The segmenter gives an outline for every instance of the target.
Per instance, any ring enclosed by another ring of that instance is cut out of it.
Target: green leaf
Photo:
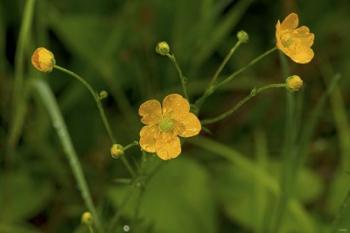
[[[256,191],[256,178],[253,173],[248,173],[234,165],[224,163],[216,167],[216,173],[214,174],[215,180],[215,189],[222,206],[229,217],[232,220],[239,223],[247,228],[252,229],[254,228],[254,224],[258,221],[256,216],[257,206],[255,205]],[[297,197],[304,201],[309,201],[313,200],[321,194],[322,188],[320,179],[308,169],[301,170],[296,183]],[[265,197],[263,201],[269,203],[265,205],[270,209],[273,207],[276,200],[268,190],[264,190],[270,194],[270,198]],[[296,220],[290,219],[284,223],[284,228],[291,230],[295,229]],[[279,170],[280,164],[271,164],[271,161],[268,170],[275,174],[274,177],[277,177],[277,173]],[[264,213],[268,212],[265,208]]]
[[[3,233],[36,233],[40,232],[36,230],[32,227],[28,225],[22,224],[11,225],[7,224],[0,223],[0,232]]]
[[[0,219],[5,222],[13,222],[22,221],[34,216],[40,211],[43,210],[48,203],[51,197],[53,190],[49,183],[44,182],[40,182],[40,180],[34,180],[31,175],[23,171],[19,171],[21,172],[3,174],[0,180],[0,187],[2,187],[0,190],[0,209],[5,211],[0,211]]]
[[[139,207],[139,215],[146,224],[152,226],[153,232],[158,233],[181,233],[185,232],[198,233],[209,233],[216,232],[216,225],[213,193],[208,181],[208,177],[205,170],[199,165],[193,161],[188,159],[179,158],[168,162],[161,161],[164,163],[145,187],[145,191]],[[123,192],[120,187],[114,187],[109,190],[109,195],[113,202],[117,207],[121,205],[123,194],[125,198],[125,188]],[[133,209],[136,208],[135,203],[138,193],[136,192],[126,194],[131,196],[127,207],[123,214],[129,217],[134,217]],[[129,186],[129,191],[136,189]]]
[[[281,196],[281,190],[278,184],[277,179],[268,172],[264,170],[257,166],[244,155],[233,149],[225,145],[210,139],[198,137],[190,141],[190,142],[204,149],[222,157],[232,163],[236,168],[236,172],[240,172],[246,176],[251,176],[263,185],[272,195],[275,200]],[[313,219],[299,202],[295,199],[290,199],[288,202],[288,211],[289,219],[294,221],[293,226],[297,229],[294,229],[298,232],[316,232],[316,227]]]

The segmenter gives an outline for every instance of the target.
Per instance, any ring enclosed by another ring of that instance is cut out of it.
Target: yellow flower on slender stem
[[[31,60],[32,64],[38,71],[45,72],[51,72],[55,64],[55,61],[54,54],[50,51],[43,47],[39,47],[33,52]]]
[[[295,62],[297,63],[304,64],[310,62],[314,56],[314,52],[311,48],[314,42],[314,34],[310,32],[309,27],[305,26],[298,27],[299,21],[298,15],[294,13],[290,13],[281,23],[278,19],[276,26],[276,34],[275,32],[276,40],[276,44],[277,48],[283,52]]]
[[[146,125],[140,130],[140,139],[139,144],[143,150],[152,153],[156,153],[158,157],[164,160],[167,160],[175,158],[181,153],[181,146],[179,137],[191,137],[199,134],[202,125],[196,115],[190,112],[190,106],[188,101],[179,94],[170,94],[163,99],[162,106],[158,100],[152,99],[147,101],[142,104],[139,109],[139,115],[142,117],[141,122]]]

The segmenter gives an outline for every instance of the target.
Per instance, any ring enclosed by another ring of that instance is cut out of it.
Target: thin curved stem
[[[139,142],[138,141],[134,141],[130,143],[125,146],[124,147],[124,151],[125,151],[135,146],[138,146],[139,144]]]
[[[178,75],[179,76],[183,91],[184,95],[187,100],[189,100],[189,98],[187,90],[187,79],[183,74],[181,69],[175,57],[175,55],[171,54],[167,54],[166,56],[171,60],[175,67],[177,71]]]
[[[227,111],[217,116],[217,117],[206,119],[202,121],[202,125],[212,124],[224,119],[232,114],[236,111],[247,102],[255,96],[260,93],[265,91],[266,90],[276,88],[285,88],[287,84],[283,83],[279,83],[281,84],[272,84],[261,87],[257,89],[255,87],[250,93],[250,94],[240,101],[230,109]]]
[[[234,78],[243,72],[247,69],[255,64],[259,61],[273,52],[278,48],[274,47],[273,47],[251,61],[246,65],[233,73],[226,78],[222,81],[209,87],[204,93],[195,103],[196,107],[197,105],[198,112],[199,110],[206,99],[208,97],[212,94],[219,88],[233,80]]]
[[[210,83],[208,88],[215,85],[216,82],[223,69],[228,62],[232,56],[242,43],[239,39],[232,48],[231,48],[229,52],[225,57],[223,61],[220,65],[216,72],[215,73]]]
[[[112,143],[112,144],[116,144],[116,140],[110,126],[105,113],[100,99],[98,94],[94,90],[91,85],[80,76],[77,74],[69,70],[55,64],[54,68],[67,74],[78,80],[80,82],[85,86],[93,97],[95,101],[101,117],[102,121],[110,139]],[[126,158],[122,155],[121,159],[127,169],[132,177],[135,177],[136,175],[135,171],[133,169]]]

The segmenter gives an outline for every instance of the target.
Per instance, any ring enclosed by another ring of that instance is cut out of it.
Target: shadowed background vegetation
[[[349,93],[350,55],[350,4],[348,0],[273,1],[269,0],[216,0],[174,1],[148,0],[130,1],[108,0],[62,0],[58,1],[38,0],[0,0],[0,233],[22,233],[47,232],[54,233],[89,232],[80,222],[81,213],[86,210],[57,134],[61,133],[58,121],[52,121],[45,106],[45,98],[36,87],[42,85],[54,95],[79,158],[99,214],[106,232],[129,232],[153,233],[278,232],[293,233],[350,232],[350,201],[346,198],[350,187],[350,130],[349,121],[350,97]],[[140,104],[150,98],[161,99],[169,93],[182,93],[175,68],[167,58],[157,55],[154,50],[156,43],[163,40],[168,42],[189,82],[189,92],[191,103],[200,96],[228,51],[236,41],[236,32],[243,29],[249,33],[250,41],[239,48],[222,73],[223,78],[274,46],[275,23],[291,12],[299,13],[300,25],[307,25],[315,35],[315,57],[311,63],[304,65],[296,64],[276,51],[219,90],[206,101],[199,115],[200,119],[212,117],[228,109],[249,93],[254,87],[283,82],[289,74],[299,74],[306,84],[303,90],[290,96],[282,89],[272,90],[255,97],[233,115],[220,122],[206,126],[201,135],[183,143],[183,154],[177,159],[164,162],[149,154],[144,162],[137,146],[129,150],[124,154],[135,168],[142,162],[138,179],[146,184],[141,188],[138,180],[132,180],[121,161],[112,159],[109,153],[111,143],[104,129],[93,99],[80,83],[65,74],[55,71],[49,74],[42,74],[34,70],[30,63],[30,57],[36,47],[45,46],[54,53],[58,64],[80,74],[97,90],[106,90],[110,95],[102,102],[118,142],[124,145],[138,139],[141,126],[137,112]],[[24,82],[16,85],[15,76]],[[293,99],[293,104],[288,103],[288,99]]]

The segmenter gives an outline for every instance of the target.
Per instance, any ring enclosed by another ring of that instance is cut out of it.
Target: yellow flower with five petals
[[[283,52],[295,62],[297,63],[304,64],[310,62],[314,56],[314,52],[311,48],[314,42],[314,34],[310,32],[309,27],[305,26],[298,27],[299,21],[298,15],[294,13],[291,13],[280,23],[279,19],[276,25],[276,34],[275,32],[276,40],[276,44],[277,48]]]
[[[143,150],[152,153],[156,153],[158,157],[164,160],[167,160],[175,158],[181,153],[181,145],[179,137],[191,137],[199,134],[202,125],[196,115],[190,112],[190,106],[188,101],[179,94],[170,94],[164,98],[161,105],[159,101],[152,99],[145,102],[139,107],[139,115],[142,117],[140,121],[146,125],[140,130],[140,139],[139,144]]]

